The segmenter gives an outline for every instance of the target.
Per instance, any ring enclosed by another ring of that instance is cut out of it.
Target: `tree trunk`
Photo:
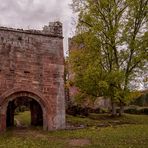
[[[120,105],[119,116],[122,116],[124,112],[124,105],[121,101]]]
[[[116,109],[116,105],[113,101],[112,104],[112,116],[116,116],[117,114]]]

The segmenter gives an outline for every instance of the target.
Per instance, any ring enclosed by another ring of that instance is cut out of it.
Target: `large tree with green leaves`
[[[78,21],[75,40],[75,44],[77,44],[80,49],[70,54],[70,61],[73,70],[75,74],[75,84],[80,90],[80,92],[94,97],[103,96],[107,96],[111,98],[112,104],[112,114],[116,114],[115,109],[115,103],[119,103],[121,108],[120,107],[120,112],[122,115],[124,104],[128,101],[131,96],[131,90],[135,88],[136,84],[136,80],[140,77],[142,80],[142,74],[147,70],[148,60],[148,34],[147,29],[148,25],[147,18],[148,4],[148,0],[73,0],[72,6],[74,11],[78,14]]]

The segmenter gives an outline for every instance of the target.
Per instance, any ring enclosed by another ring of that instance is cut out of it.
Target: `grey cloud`
[[[32,28],[40,29],[50,21],[54,21],[59,20],[63,22],[64,26],[64,35],[67,40],[68,35],[70,31],[70,26],[71,22],[72,12],[69,7],[68,4],[72,1],[70,0],[0,0],[0,25],[3,26],[25,28],[25,29],[29,27]],[[67,42],[65,39],[65,46],[67,49]]]

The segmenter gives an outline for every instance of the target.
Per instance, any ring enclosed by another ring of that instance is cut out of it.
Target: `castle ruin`
[[[48,130],[63,129],[65,126],[65,114],[64,77],[64,66],[63,45],[62,24],[59,22],[49,23],[49,26],[44,26],[43,30],[28,30],[0,27],[0,131],[4,131],[8,127],[14,126],[14,112],[17,106],[22,105],[29,105],[31,113],[31,125],[42,125],[44,130]]]

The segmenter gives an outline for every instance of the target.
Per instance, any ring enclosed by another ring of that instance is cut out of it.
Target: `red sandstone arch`
[[[1,116],[0,123],[0,131],[6,129],[6,116],[7,108],[9,101],[15,100],[16,98],[25,97],[31,98],[38,102],[40,105],[42,109],[43,113],[43,129],[47,130],[47,107],[49,111],[49,108],[47,106],[47,101],[45,97],[44,99],[44,96],[38,91],[27,88],[16,88],[12,89],[2,94],[0,100],[0,112]]]
[[[27,95],[33,95],[38,97],[39,99],[40,97],[40,101],[44,104],[46,104],[46,98],[43,97],[45,96],[41,95],[43,94],[39,92],[39,91],[31,89],[32,88],[14,88],[12,89],[7,91],[2,94],[0,100],[0,107],[6,100],[7,102],[7,98],[14,94],[15,95],[16,95],[21,92],[25,92],[29,94]]]

